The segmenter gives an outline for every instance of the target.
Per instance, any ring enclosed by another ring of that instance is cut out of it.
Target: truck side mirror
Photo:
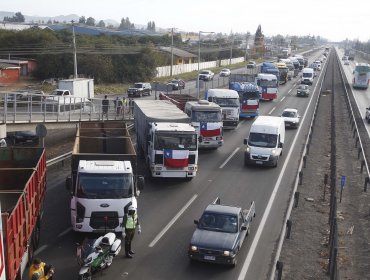
[[[198,220],[194,220],[194,224],[198,225],[199,223],[199,221]]]
[[[201,143],[203,142],[203,137],[201,136],[198,137],[198,142]]]
[[[247,228],[244,224],[242,227],[241,225],[241,230],[244,231],[242,230],[247,230]]]
[[[245,138],[244,140],[244,144],[247,145],[248,143],[248,138]]]
[[[138,176],[137,179],[137,189],[139,192],[140,194],[140,191],[144,189],[145,184],[145,180],[143,176]]]
[[[71,191],[72,187],[72,179],[69,175],[66,179],[66,184],[65,185],[67,190],[70,191]]]
[[[278,145],[278,148],[283,148],[283,143],[281,141]]]

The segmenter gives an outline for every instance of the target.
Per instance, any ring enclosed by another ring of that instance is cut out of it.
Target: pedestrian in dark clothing
[[[124,233],[123,231],[123,236],[125,239],[125,251],[126,257],[131,258],[132,258],[134,253],[135,253],[131,248],[131,244],[134,237],[135,231],[137,227],[138,229],[138,234],[142,233],[141,232],[141,227],[139,223],[138,218],[136,211],[136,208],[132,206],[131,205],[128,209],[128,213],[124,215],[123,222],[123,227]]]
[[[107,95],[105,95],[104,99],[102,101],[102,117],[104,117],[104,115],[108,118],[109,101],[107,98]]]

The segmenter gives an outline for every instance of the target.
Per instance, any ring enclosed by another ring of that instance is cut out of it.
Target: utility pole
[[[173,73],[173,32],[174,28],[171,28],[171,64],[170,73],[170,77],[172,77]]]
[[[233,45],[234,41],[234,34],[232,34],[232,37],[230,51],[230,59],[229,63],[231,66],[232,58]]]
[[[75,35],[74,26],[74,22],[72,19],[71,23],[72,21],[72,25],[73,41],[73,49],[74,65],[74,78],[76,79],[78,77],[77,68],[77,57],[76,44]]]

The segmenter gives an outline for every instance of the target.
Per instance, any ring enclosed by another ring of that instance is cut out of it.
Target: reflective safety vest
[[[132,216],[128,215],[126,223],[126,229],[135,229],[136,227],[137,221],[138,217],[137,219],[137,215],[136,213]]]

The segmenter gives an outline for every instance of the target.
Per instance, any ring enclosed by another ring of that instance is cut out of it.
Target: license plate
[[[263,162],[261,161],[257,161],[254,163],[259,164],[263,164]]]
[[[205,261],[206,260],[210,260],[214,261],[215,260],[215,256],[204,256]]]

